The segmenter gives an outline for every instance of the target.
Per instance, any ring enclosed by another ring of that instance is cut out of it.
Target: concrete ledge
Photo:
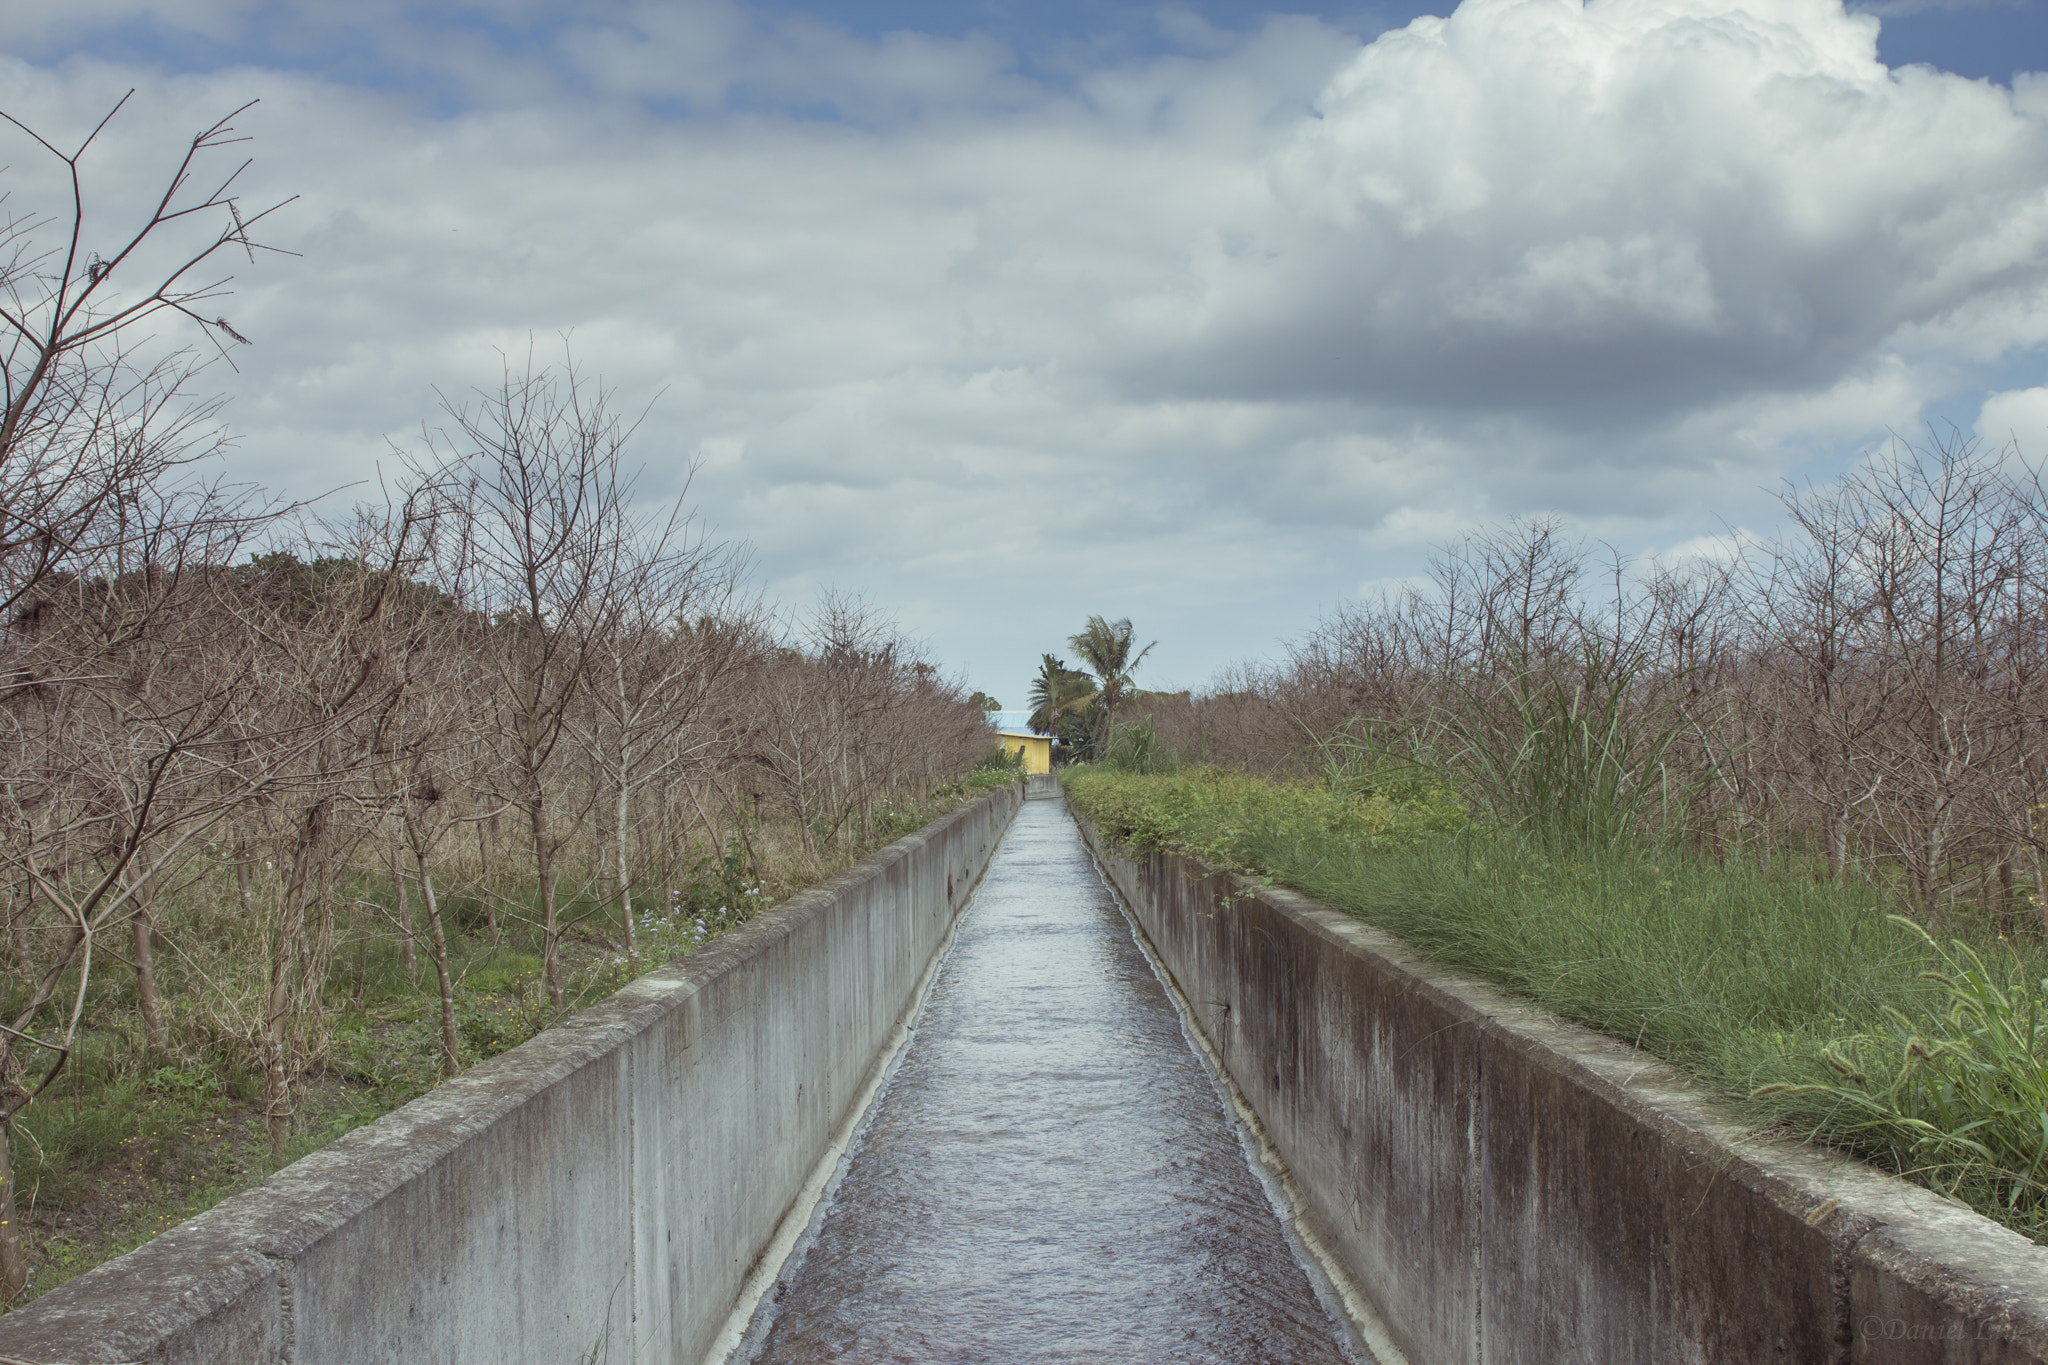
[[[754,1264],[852,1106],[913,999],[916,985],[1023,798],[1014,788],[973,803],[557,1026],[1,1320],[0,1361],[102,1365],[106,1362],[318,1362],[701,1361]]]
[[[1133,858],[1105,846],[1085,819],[1082,832],[1193,1008],[1199,1024],[1289,1167],[1315,1233],[1397,1345],[1417,1365],[1586,1362],[2048,1362],[2048,1251],[1932,1193],[1812,1147],[1755,1138],[1669,1067],[1607,1037],[1560,1022],[1481,983],[1432,966],[1394,938],[1295,894],[1223,877],[1169,854]]]

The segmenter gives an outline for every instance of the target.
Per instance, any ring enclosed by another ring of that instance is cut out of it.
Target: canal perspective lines
[[[762,1362],[876,1361],[1309,1362],[1355,1361],[1336,1321],[1317,1297],[1213,1083],[1059,800],[1027,802],[997,853],[935,977],[909,1042],[849,1153],[836,1189],[758,1316],[739,1358]]]

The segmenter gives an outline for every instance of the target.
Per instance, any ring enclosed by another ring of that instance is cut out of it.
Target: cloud
[[[2031,7],[2036,0],[1856,0],[1850,7],[1853,11],[1884,17],[1902,17],[1932,13],[1960,13],[2005,10],[2018,10]]]
[[[1876,60],[1876,20],[1847,14],[1828,0],[1466,0],[1449,19],[1422,18],[1361,50],[1266,160],[1274,203],[1231,244],[1212,237],[1191,248],[1193,283],[1155,311],[1162,335],[1123,368],[1140,391],[1197,386],[1241,396],[1343,395],[1403,406],[1553,413],[1560,426],[1602,426],[1745,395],[1823,388],[1914,328],[1934,332],[1969,317],[1973,336],[1994,351],[2042,340],[2048,321],[2048,122],[2007,90],[1918,68],[1892,73]]]
[[[152,5],[152,23],[228,35],[234,59],[176,71],[76,20],[31,61],[0,59],[0,105],[51,131],[84,130],[130,84],[143,89],[88,170],[90,190],[132,205],[188,132],[258,93],[250,202],[300,193],[272,237],[303,258],[240,265],[228,316],[258,343],[217,374],[242,437],[234,469],[304,494],[367,477],[437,409],[562,332],[632,407],[661,394],[635,442],[650,493],[691,486],[719,529],[753,539],[770,586],[794,599],[825,583],[867,589],[1000,696],[1088,611],[1133,616],[1161,645],[1161,673],[1194,682],[1224,658],[1269,647],[1360,583],[1412,573],[1418,547],[1487,518],[1556,507],[1622,545],[1673,545],[1765,517],[1783,473],[1850,455],[1887,426],[1912,429],[1927,402],[2048,339],[2048,81],[2000,87],[1877,63],[1873,21],[1818,0],[1478,0],[1364,44],[1312,19],[1276,19],[1238,36],[1175,20],[1184,50],[1034,79],[1017,55],[984,37],[858,36],[728,3],[364,7],[347,11],[191,1],[190,13]],[[48,165],[0,147],[18,207],[54,189]],[[320,34],[346,36],[347,63],[307,69]]]
[[[2048,386],[1996,393],[1985,400],[1975,425],[1975,433],[1981,442],[1993,446],[2016,445],[2022,454],[2037,461],[2048,455]]]
[[[723,0],[696,0],[685,4],[636,2],[587,8],[566,26],[557,41],[570,69],[594,90],[610,96],[675,100],[695,109],[720,109],[736,99],[758,105],[832,111],[838,116],[866,122],[891,122],[934,109],[1007,107],[1031,100],[1032,88],[1012,72],[1013,55],[999,43],[977,34],[955,39],[899,30],[865,41],[825,23],[801,16],[774,18]]]
[[[223,41],[232,35],[264,4],[264,0],[71,0],[66,5],[10,5],[7,16],[11,46],[40,45],[90,33],[104,33],[109,26],[146,24],[168,30]]]

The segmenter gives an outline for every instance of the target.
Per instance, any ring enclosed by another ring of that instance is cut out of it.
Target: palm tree
[[[1102,713],[1102,728],[1097,752],[1106,752],[1112,734],[1116,707],[1133,691],[1132,675],[1157,642],[1150,643],[1133,655],[1133,626],[1128,617],[1113,623],[1098,615],[1091,615],[1083,632],[1070,638],[1070,645],[1094,674],[1097,682],[1095,696]]]
[[[1096,686],[1081,669],[1069,669],[1066,662],[1051,655],[1041,655],[1037,675],[1030,685],[1030,729],[1041,735],[1052,735],[1058,744],[1062,721],[1081,712],[1096,699]]]
[[[1038,733],[1056,736],[1062,719],[1083,709],[1094,697],[1095,691],[1087,673],[1068,668],[1064,662],[1049,653],[1042,655],[1041,670],[1032,683],[1028,698],[1033,708],[1028,727]]]

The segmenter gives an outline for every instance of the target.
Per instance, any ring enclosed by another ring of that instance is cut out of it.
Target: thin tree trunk
[[[407,878],[403,868],[401,848],[401,831],[394,828],[394,836],[390,851],[391,872],[394,885],[395,912],[401,933],[402,964],[410,977],[417,978],[419,970],[415,941],[416,937],[410,911]]]
[[[34,883],[25,876],[19,894],[10,897],[10,916],[9,923],[10,945],[14,960],[24,982],[32,981],[36,974],[27,927],[34,906]]]
[[[130,918],[138,994],[138,1006],[144,1022],[145,1052],[152,1064],[161,1064],[169,1054],[168,1032],[153,967],[154,910],[156,878],[153,870],[144,876],[134,893],[135,903]]]
[[[1922,845],[1923,865],[1916,871],[1922,903],[1931,925],[1940,923],[1939,893],[1941,870],[1946,853],[1945,829],[1942,816],[1936,815],[1926,831]]]
[[[1995,869],[1994,891],[1996,900],[1995,915],[2001,934],[2009,938],[2016,934],[2017,927],[2014,906],[2014,867],[2011,855],[2008,851],[1999,861]]]
[[[310,905],[310,932],[306,936],[301,958],[299,1004],[308,1027],[301,1033],[292,1072],[295,1107],[302,1086],[306,1060],[323,1052],[327,1037],[324,993],[335,942],[334,910],[335,850],[330,841],[323,837],[313,843],[314,891]]]
[[[537,795],[528,806],[529,826],[535,865],[539,880],[540,917],[543,936],[543,976],[551,1008],[559,1012],[565,1003],[565,988],[562,980],[560,957],[560,930],[554,880],[554,851],[549,841],[545,811]]]
[[[273,1155],[281,1157],[288,1141],[291,1113],[290,1067],[292,998],[291,975],[297,955],[292,940],[298,936],[295,926],[301,912],[296,908],[297,888],[287,895],[272,952],[262,1053],[266,1129]]]
[[[629,790],[622,767],[616,802],[616,873],[620,913],[625,951],[629,961],[637,959],[637,941],[631,893],[628,844]]]
[[[11,1153],[13,1114],[0,1117],[0,1291],[8,1304],[14,1303],[27,1288],[28,1272],[15,1191],[16,1185]]]
[[[265,1119],[273,1156],[282,1157],[288,1142],[296,1099],[299,993],[318,986],[304,977],[309,966],[306,913],[316,847],[321,841],[323,809],[317,805],[306,813],[306,827],[301,831],[289,880],[280,899],[280,915],[272,953],[263,1050]]]
[[[430,953],[436,971],[440,995],[441,1035],[444,1075],[451,1077],[459,1073],[460,1067],[453,978],[450,968],[447,940],[426,854],[415,844],[414,855],[430,933]]]
[[[238,845],[235,852],[237,890],[245,923],[252,922],[250,917],[254,907],[252,856],[245,845]]]
[[[478,821],[476,826],[479,862],[480,893],[484,908],[489,943],[493,948],[500,945],[501,937],[490,873],[488,847],[484,821]]]

